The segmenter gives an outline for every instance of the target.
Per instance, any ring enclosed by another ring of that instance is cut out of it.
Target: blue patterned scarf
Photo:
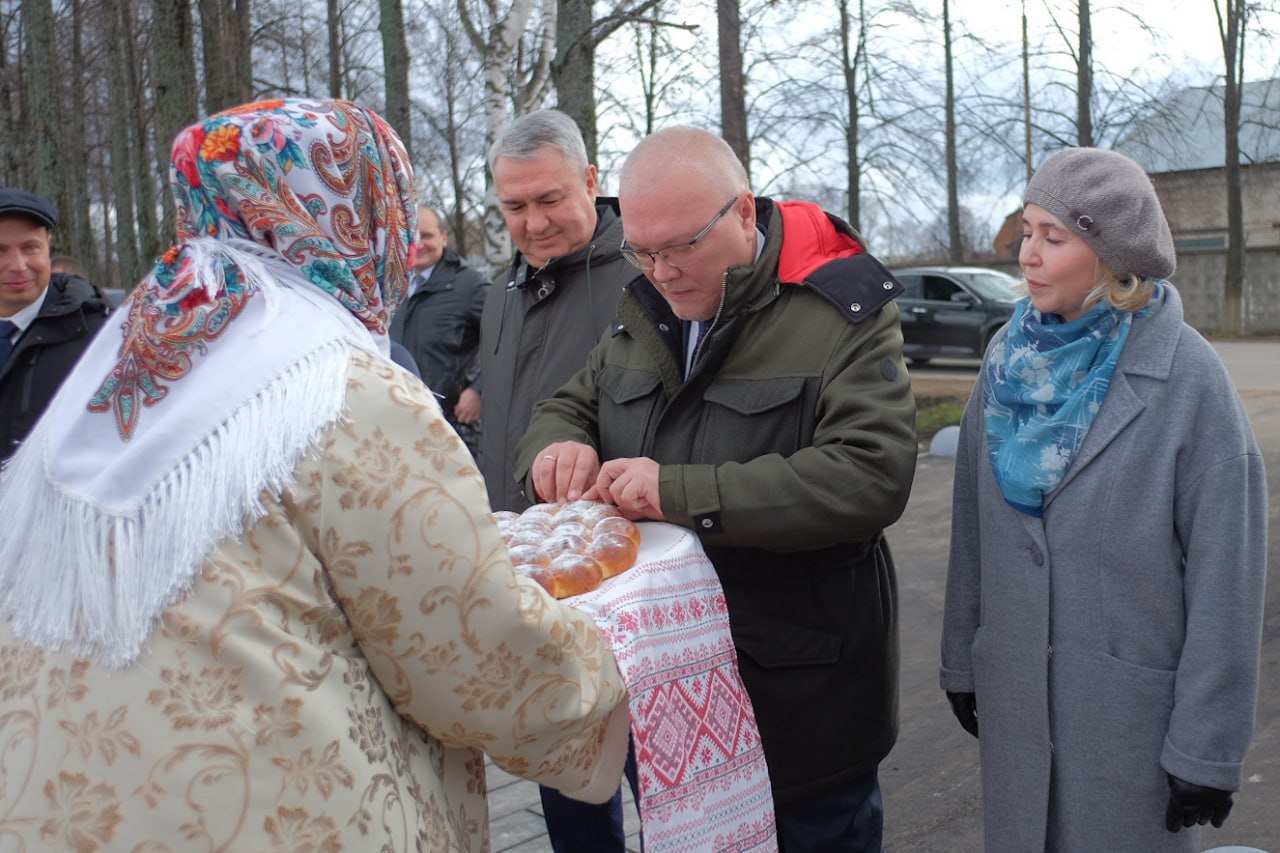
[[[1060,483],[1076,456],[1108,390],[1113,372],[1130,330],[1133,314],[1101,302],[1083,317],[1065,323],[1055,314],[1043,314],[1032,307],[1028,297],[1019,300],[1003,341],[993,347],[984,364],[984,421],[993,473],[1005,500],[1016,510],[1040,518],[1044,498]]]

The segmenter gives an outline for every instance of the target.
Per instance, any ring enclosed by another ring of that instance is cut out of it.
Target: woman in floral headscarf
[[[124,320],[104,328],[0,480],[0,747],[6,784],[0,792],[0,837],[27,849],[484,850],[488,846],[482,749],[507,769],[588,799],[606,797],[618,787],[627,734],[624,691],[611,653],[589,618],[561,605],[512,571],[471,458],[423,385],[386,359],[388,318],[403,294],[415,209],[410,169],[400,141],[378,116],[350,102],[273,101],[221,113],[184,131],[174,143],[171,176],[178,217],[177,241],[126,303]]]

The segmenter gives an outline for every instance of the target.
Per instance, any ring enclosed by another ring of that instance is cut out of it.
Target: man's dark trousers
[[[813,796],[789,803],[775,804],[775,814],[779,832],[779,853],[807,853],[819,851],[826,853],[880,853],[883,847],[883,803],[877,772],[846,782]]]
[[[621,794],[621,789],[604,805],[590,804],[568,798],[554,789],[539,787],[551,847],[557,853],[620,853],[626,850]],[[634,742],[630,742],[624,772],[638,807],[639,797]]]

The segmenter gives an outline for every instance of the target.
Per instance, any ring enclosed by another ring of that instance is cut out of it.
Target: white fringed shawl
[[[86,406],[116,362],[123,337],[123,322],[109,323],[90,346],[22,447],[0,473],[0,614],[25,641],[50,650],[66,646],[107,666],[124,667],[138,658],[162,612],[189,591],[206,556],[225,538],[238,536],[265,513],[259,496],[283,492],[298,461],[343,414],[351,347],[376,352],[386,347],[331,297],[306,283],[290,265],[263,255],[252,243],[200,241],[209,261],[222,253],[262,287],[183,379],[169,383],[166,399],[141,413],[135,436],[123,441],[110,413],[91,413]]]

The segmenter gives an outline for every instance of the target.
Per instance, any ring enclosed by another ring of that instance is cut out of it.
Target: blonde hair
[[[1099,281],[1086,297],[1084,304],[1085,311],[1091,310],[1099,301],[1104,300],[1115,309],[1133,313],[1145,308],[1155,291],[1155,279],[1131,274],[1123,279],[1112,272],[1104,264],[1102,274]]]
[[[1123,278],[1116,275],[1102,260],[1097,258],[1095,272],[1096,283],[1086,296],[1082,304],[1082,313],[1086,313],[1093,309],[1099,302],[1104,300],[1114,309],[1133,313],[1145,308],[1155,291],[1155,279],[1132,274]],[[1018,296],[1029,296],[1029,291],[1025,277],[1012,288]]]

